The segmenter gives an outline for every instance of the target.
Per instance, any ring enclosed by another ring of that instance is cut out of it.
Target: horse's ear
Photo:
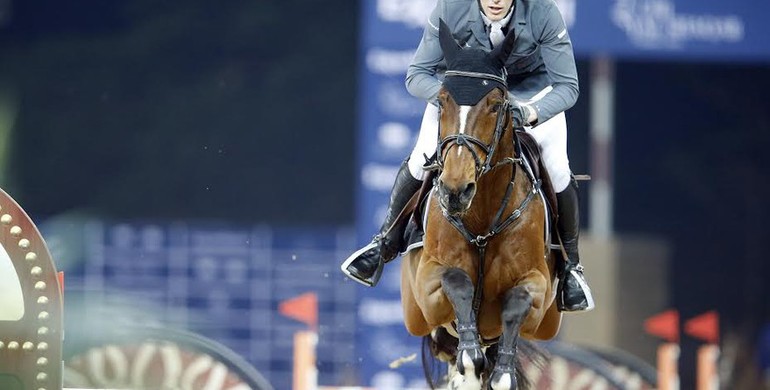
[[[514,30],[511,26],[508,33],[505,37],[503,41],[490,53],[490,57],[494,59],[498,60],[501,66],[505,66],[506,61],[510,55],[512,51],[514,46],[515,36]]]
[[[451,31],[447,24],[441,18],[439,21],[439,40],[445,59],[449,59],[454,57],[461,49],[461,48],[452,35]]]

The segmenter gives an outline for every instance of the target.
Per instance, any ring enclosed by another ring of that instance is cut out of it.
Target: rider
[[[571,42],[562,17],[553,0],[439,0],[430,17],[421,41],[407,72],[406,86],[410,94],[428,101],[417,142],[409,158],[402,163],[394,184],[386,217],[382,227],[369,244],[355,252],[342,264],[342,271],[359,282],[369,286],[376,284],[384,264],[394,259],[403,246],[402,238],[407,219],[397,220],[397,216],[421,185],[424,173],[425,156],[432,156],[436,153],[439,114],[436,101],[446,67],[438,37],[439,21],[443,20],[450,28],[455,39],[465,47],[483,47],[487,52],[502,42],[505,34],[516,34],[513,51],[506,62],[510,99],[515,120],[525,124],[525,130],[533,136],[540,146],[543,160],[557,194],[558,206],[558,231],[567,258],[558,288],[557,304],[560,311],[584,311],[594,308],[592,295],[584,277],[578,251],[579,221],[577,184],[572,176],[567,155],[567,131],[564,111],[573,106],[579,94],[576,68]]]

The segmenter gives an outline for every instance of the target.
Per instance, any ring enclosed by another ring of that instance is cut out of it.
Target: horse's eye
[[[501,109],[502,105],[502,103],[497,103],[490,106],[490,112],[495,113],[496,113]]]

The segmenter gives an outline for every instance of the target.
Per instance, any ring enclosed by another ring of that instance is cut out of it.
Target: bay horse
[[[561,314],[554,303],[557,253],[549,250],[547,239],[546,203],[540,193],[540,183],[528,161],[522,157],[520,136],[515,129],[507,87],[504,63],[513,46],[512,33],[491,53],[478,49],[459,47],[443,20],[439,29],[439,38],[447,65],[446,76],[438,96],[440,111],[438,143],[435,166],[438,171],[426,208],[424,245],[403,255],[401,289],[405,326],[412,335],[421,336],[434,348],[449,353],[437,354],[439,359],[450,362],[448,384],[451,389],[515,389],[527,379],[522,377],[518,352],[519,338],[547,340],[557,335],[561,322]],[[455,336],[449,344],[445,342],[448,335]],[[425,370],[428,383],[435,385]],[[485,352],[484,346],[494,345]]]

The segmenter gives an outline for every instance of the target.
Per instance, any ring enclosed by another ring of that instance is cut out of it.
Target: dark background
[[[38,219],[76,211],[113,218],[192,219],[261,222],[276,225],[353,225],[354,219],[358,4],[350,1],[207,1],[135,0],[130,2],[25,0],[1,3],[9,13],[0,29],[0,90],[18,111],[2,160],[2,186]],[[672,303],[686,318],[714,308],[722,315],[723,333],[740,334],[751,357],[756,329],[770,319],[770,268],[767,263],[770,180],[770,105],[766,96],[770,86],[769,64],[620,62],[616,63],[615,228],[620,235],[643,234],[665,239],[672,246]],[[581,99],[567,115],[570,122],[570,155],[574,172],[588,173],[589,62],[580,60]]]
[[[293,224],[319,222],[345,224],[353,221],[353,151],[355,111],[357,10],[351,2],[290,1],[276,2],[252,1],[136,1],[129,2],[91,1],[14,1],[12,18],[2,33],[0,75],[15,91],[21,105],[7,169],[11,176],[5,184],[31,210],[45,216],[80,207],[118,217],[182,217],[235,219]]]

